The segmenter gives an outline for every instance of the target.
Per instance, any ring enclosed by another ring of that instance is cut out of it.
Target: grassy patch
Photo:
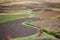
[[[30,26],[31,27],[39,29],[38,28],[40,27],[33,25],[31,24],[33,23],[27,22],[23,22],[22,24],[26,26]]]
[[[6,14],[29,14],[31,13],[26,11],[22,11],[10,12],[12,11],[8,12],[10,11],[6,12]]]
[[[23,18],[22,16],[0,16],[0,23],[10,21],[18,19]]]
[[[50,35],[55,38],[60,38],[60,31],[59,30],[57,31],[49,31],[46,29],[42,30],[47,34]]]
[[[10,21],[22,18],[26,18],[23,16],[19,16],[15,15],[15,16],[10,15],[8,16],[9,15],[4,16],[4,14],[2,15],[0,15],[0,23]],[[19,11],[21,12],[16,12],[12,13],[14,12],[8,13],[5,14],[14,14],[12,15],[17,14],[19,15],[22,14],[24,15],[25,14],[29,14],[28,18],[30,18],[34,16],[34,13],[32,12],[27,12]]]

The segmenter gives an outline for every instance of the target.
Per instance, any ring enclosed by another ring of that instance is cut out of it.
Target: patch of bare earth
[[[45,4],[49,6],[48,7],[60,8],[60,4],[54,3],[49,3]]]
[[[60,12],[48,11],[44,11],[46,12],[37,12],[35,16],[37,18],[49,18],[53,17],[60,16]]]
[[[55,18],[57,19],[48,19],[39,21],[33,22],[31,22],[32,24],[40,27],[45,28],[49,30],[60,30],[60,18]]]

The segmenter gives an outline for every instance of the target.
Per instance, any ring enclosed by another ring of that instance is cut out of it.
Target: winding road
[[[1,23],[0,24],[0,39],[4,39],[7,35],[9,35],[13,38],[14,38],[24,37],[36,34],[38,31],[38,29],[27,26],[21,24],[26,21],[39,21],[41,19],[39,18],[21,18],[23,19],[19,19],[7,22]]]

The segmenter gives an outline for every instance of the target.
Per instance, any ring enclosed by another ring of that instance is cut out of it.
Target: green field
[[[12,21],[12,20],[21,19],[21,18],[25,18],[25,16],[21,16],[21,13],[22,15],[27,14],[29,15],[27,18],[31,18],[32,17],[35,15],[33,12],[22,12],[21,10],[20,12],[13,12],[14,13],[10,12],[10,13],[4,13],[4,14],[0,15],[0,23],[2,23],[2,22]],[[5,15],[4,14],[5,14]],[[13,15],[14,14],[14,15]]]
[[[18,16],[10,16],[6,15],[8,16],[0,16],[0,23],[10,21],[22,18],[24,17]]]

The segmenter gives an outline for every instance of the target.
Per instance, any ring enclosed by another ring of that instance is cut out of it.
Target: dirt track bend
[[[13,38],[15,38],[24,37],[36,34],[38,31],[38,29],[27,26],[22,25],[23,22],[28,21],[37,21],[41,19],[37,18],[24,18],[22,19],[18,19],[16,20],[3,23],[0,23],[0,38],[2,39],[6,37],[8,35],[9,35]]]

